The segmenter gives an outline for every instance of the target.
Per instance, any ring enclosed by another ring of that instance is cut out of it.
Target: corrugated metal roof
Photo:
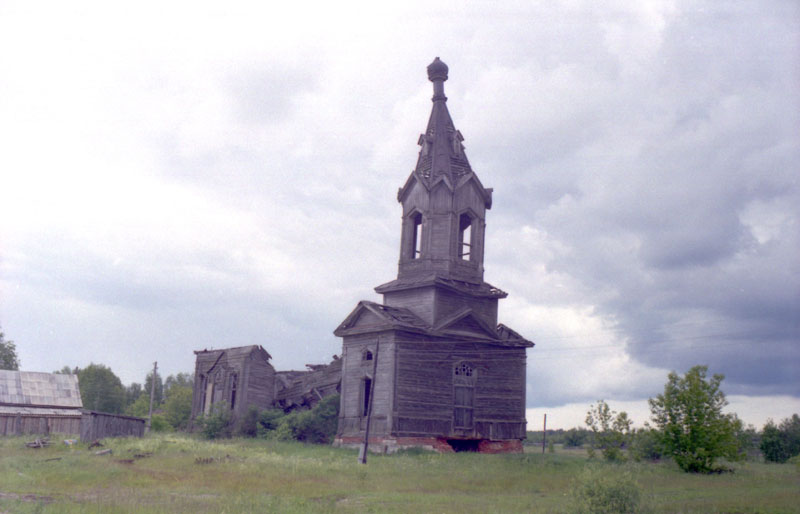
[[[0,370],[0,404],[6,404],[30,406],[66,407],[81,408],[82,404],[77,375]]]

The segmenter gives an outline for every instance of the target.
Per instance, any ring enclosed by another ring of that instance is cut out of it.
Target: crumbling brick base
[[[441,453],[454,453],[454,449],[445,438],[427,437],[375,437],[369,439],[369,452],[389,454],[403,449],[418,448]],[[499,453],[523,453],[522,441],[516,439],[495,441],[489,440],[480,440],[478,444],[478,452],[494,454]],[[332,445],[336,447],[359,448],[363,443],[363,437],[337,437]]]

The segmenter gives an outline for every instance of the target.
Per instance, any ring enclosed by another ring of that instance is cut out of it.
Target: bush
[[[164,415],[160,414],[153,414],[150,425],[150,430],[153,432],[165,432],[172,431],[173,429],[172,425],[168,422]]]
[[[608,469],[593,468],[586,468],[579,476],[572,488],[572,507],[570,511],[579,514],[639,513],[647,511],[642,504],[642,497],[641,490],[628,471],[617,473],[609,473]]]
[[[234,431],[237,436],[246,437],[256,437],[258,434],[258,423],[260,416],[260,410],[254,406],[250,406],[237,422]]]
[[[651,428],[645,428],[634,431],[631,446],[631,453],[635,461],[649,460],[647,461],[659,461],[663,456],[659,433],[655,430]]]
[[[279,419],[274,436],[281,440],[294,440],[311,443],[326,444],[332,441],[337,429],[339,408],[339,395],[331,395],[322,400],[310,411],[295,411]]]
[[[278,427],[281,419],[287,415],[281,409],[270,409],[259,412],[257,431],[257,436],[263,438],[269,438],[273,436],[275,431]]]
[[[232,417],[230,409],[226,402],[218,402],[212,405],[210,413],[200,418],[201,434],[208,439],[227,438],[232,435]]]

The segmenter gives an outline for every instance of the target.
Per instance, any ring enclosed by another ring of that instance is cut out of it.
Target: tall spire
[[[433,106],[426,132],[420,136],[418,143],[421,148],[415,172],[421,180],[429,186],[442,177],[446,177],[452,187],[459,178],[472,173],[462,143],[464,139],[460,132],[456,130],[446,105],[447,98],[444,93],[444,83],[448,78],[448,66],[437,57],[427,68],[428,78],[433,84]]]
[[[492,190],[484,188],[468,162],[462,143],[463,137],[455,128],[447,107],[444,84],[448,77],[448,66],[437,57],[427,68],[428,79],[433,83],[432,109],[426,130],[419,138],[420,150],[416,166],[403,187],[398,192],[398,201],[404,206],[398,281],[419,284],[421,280],[441,279],[465,282],[489,290],[489,286],[483,287],[483,270],[485,214],[491,207]],[[379,286],[379,292],[385,292],[384,286]]]

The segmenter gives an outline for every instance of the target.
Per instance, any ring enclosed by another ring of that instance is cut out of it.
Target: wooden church
[[[492,204],[492,189],[485,188],[471,168],[463,147],[461,133],[455,128],[447,108],[444,84],[448,77],[448,68],[438,57],[426,68],[433,87],[432,110],[426,131],[419,138],[420,149],[416,167],[397,194],[403,209],[398,278],[374,289],[383,296],[383,304],[362,300],[333,333],[343,338],[341,405],[336,445],[353,446],[362,443],[369,423],[369,446],[372,451],[391,452],[401,448],[424,447],[444,451],[521,452],[526,427],[525,414],[526,350],[534,344],[497,321],[499,300],[508,294],[484,281],[485,214]]]

